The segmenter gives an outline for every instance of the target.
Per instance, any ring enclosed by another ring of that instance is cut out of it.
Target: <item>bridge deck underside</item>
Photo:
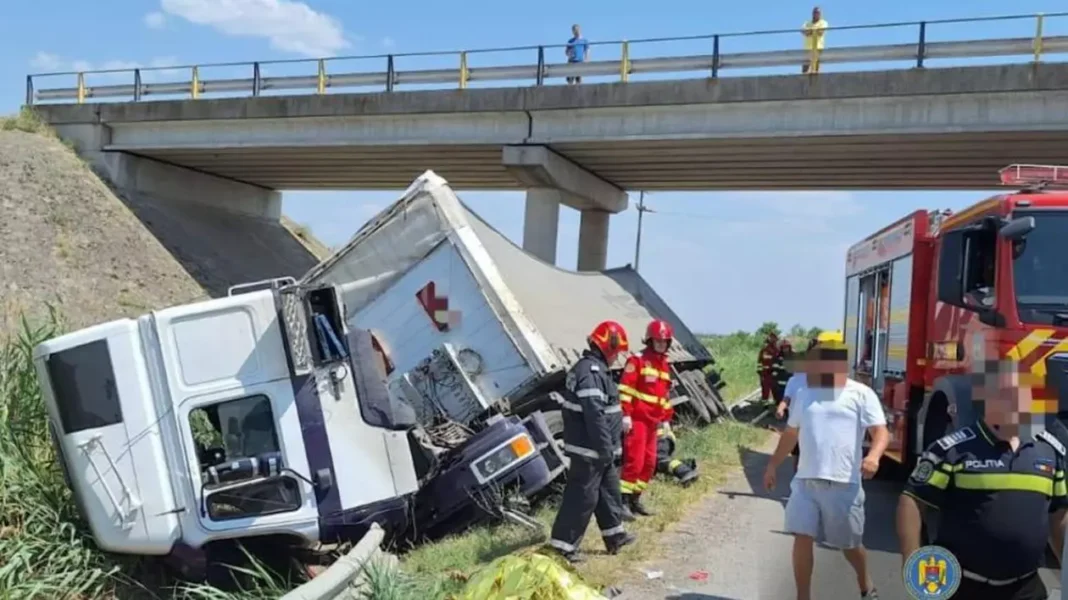
[[[1062,164],[1068,157],[1068,131],[1046,132],[1002,132],[864,136],[780,137],[772,138],[614,141],[550,144],[554,150],[625,190],[660,190],[985,189],[997,187],[997,169],[1012,163]],[[432,146],[418,145],[362,146],[328,147],[261,147],[165,150],[138,149],[136,154],[275,189],[403,189],[425,169],[432,169],[459,189],[519,189],[519,185],[501,165],[501,145]]]

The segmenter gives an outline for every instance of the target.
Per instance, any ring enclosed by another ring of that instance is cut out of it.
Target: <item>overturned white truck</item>
[[[488,513],[523,520],[509,502],[538,494],[565,469],[565,461],[552,437],[559,416],[550,396],[585,345],[584,336],[600,319],[618,319],[636,338],[653,316],[671,321],[677,337],[670,356],[676,375],[675,402],[688,404],[703,421],[723,409],[713,377],[704,375],[713,358],[661,299],[629,267],[596,273],[569,273],[529,256],[463,206],[443,179],[428,171],[414,182],[401,199],[364,226],[345,246],[299,281],[279,280],[236,287],[227,297],[162,310],[69,333],[38,345],[35,359],[57,447],[69,483],[100,547],[113,552],[168,556],[198,566],[215,544],[241,539],[271,539],[310,548],[321,542],[359,538],[374,521],[396,536],[453,531]]]

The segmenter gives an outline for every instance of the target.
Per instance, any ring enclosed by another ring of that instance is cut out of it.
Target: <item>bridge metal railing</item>
[[[80,103],[99,98],[123,98],[137,102],[153,97],[258,96],[271,91],[325,93],[337,89],[393,92],[399,87],[432,85],[464,90],[473,82],[492,81],[541,86],[552,80],[574,77],[610,76],[626,83],[632,75],[703,73],[715,79],[725,70],[829,64],[909,62],[912,67],[924,68],[929,60],[1028,56],[1033,63],[1039,63],[1046,54],[1068,54],[1068,35],[1047,35],[1044,28],[1050,19],[1068,16],[1068,12],[892,23],[826,28],[826,33],[908,28],[916,36],[909,42],[877,45],[832,46],[833,38],[828,39],[825,50],[781,50],[724,52],[724,46],[736,39],[791,34],[800,46],[800,29],[760,31],[589,43],[590,47],[618,46],[618,58],[577,63],[551,62],[546,58],[546,50],[563,50],[564,45],[511,47],[445,52],[430,52],[269,61],[31,74],[26,79],[26,104],[39,102]],[[1033,36],[934,41],[930,35],[933,28],[958,24],[1001,23],[1033,21]],[[708,52],[673,56],[633,57],[635,48],[664,42],[691,42],[706,48]],[[470,64],[474,57],[495,53],[528,53],[532,54],[530,63],[477,66]],[[453,65],[446,68],[398,70],[397,61],[415,57],[451,58]],[[352,60],[380,61],[378,70],[347,72],[332,70],[333,65]],[[248,76],[211,79],[202,77],[202,72],[210,68],[242,69]],[[294,65],[308,69],[297,75],[265,76],[263,72],[268,66]],[[72,77],[72,86],[35,89],[35,82],[43,77]],[[130,77],[123,83],[87,85],[87,77],[101,75]],[[184,73],[184,78],[170,81],[146,81],[149,75]],[[818,67],[809,72],[818,77]]]

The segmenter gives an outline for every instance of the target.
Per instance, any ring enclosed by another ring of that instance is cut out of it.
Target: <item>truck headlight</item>
[[[472,463],[472,470],[480,483],[485,483],[518,462],[533,454],[536,450],[532,440],[527,434],[522,434],[513,438],[501,446],[481,456]]]

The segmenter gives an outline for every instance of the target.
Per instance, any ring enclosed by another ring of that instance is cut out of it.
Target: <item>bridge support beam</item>
[[[606,265],[609,214],[624,211],[629,204],[626,192],[542,145],[510,145],[503,148],[502,161],[507,170],[520,182],[528,187],[524,227],[524,249],[547,262],[555,263],[560,204],[581,211],[580,235],[577,270],[602,270]]]
[[[111,128],[98,124],[56,125],[55,130],[60,137],[72,143],[79,155],[123,192],[143,195],[168,202],[187,204],[192,203],[245,216],[250,216],[277,222],[281,216],[281,194],[273,190],[122,152],[103,151],[111,142]]]

